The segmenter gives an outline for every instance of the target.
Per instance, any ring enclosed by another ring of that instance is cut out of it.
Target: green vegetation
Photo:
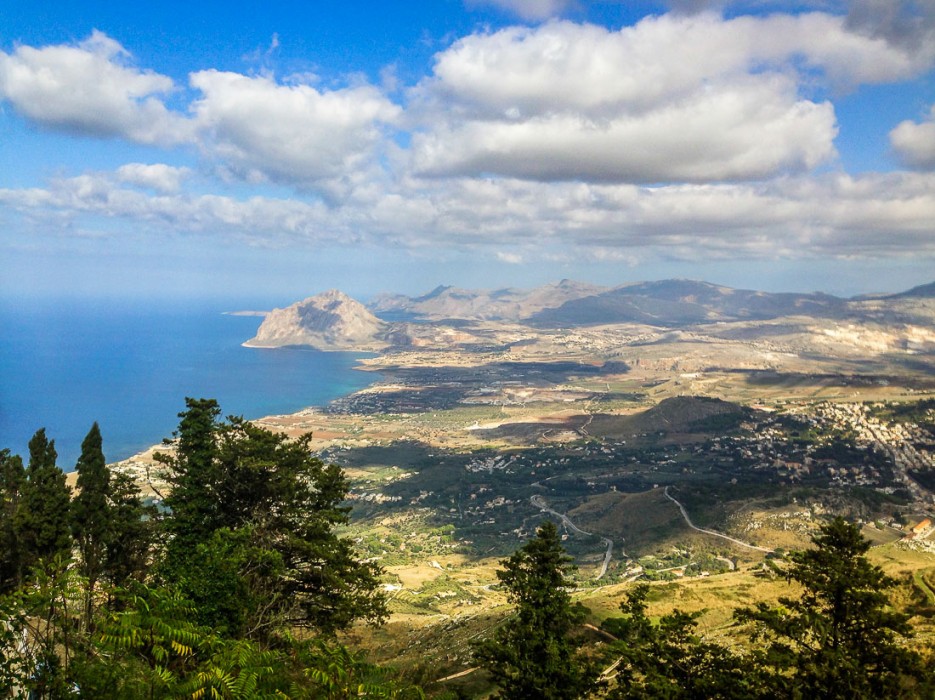
[[[128,478],[110,474],[105,465],[100,431],[95,423],[85,439],[77,466],[79,494],[71,498],[52,443],[40,429],[31,441],[29,468],[7,450],[0,452],[0,534],[4,538],[0,574],[0,697],[52,699],[71,697],[103,699],[164,698],[421,698],[419,689],[400,684],[336,642],[335,632],[358,620],[380,621],[386,613],[376,565],[360,562],[350,544],[335,533],[347,520],[347,483],[340,469],[310,456],[307,436],[294,441],[236,418],[221,421],[216,401],[188,399],[172,449],[159,456],[171,488],[159,510],[146,508]]]
[[[861,535],[858,527],[836,517],[814,539],[815,548],[792,554],[787,579],[801,587],[797,596],[780,598],[780,606],[773,608],[764,603],[737,611],[738,620],[752,624],[756,634],[766,639],[762,670],[770,687],[781,697],[836,698],[924,697],[923,683],[932,693],[932,680],[918,653],[906,647],[904,642],[911,634],[907,614],[890,609],[888,592],[897,583],[864,557],[870,545]]]
[[[919,664],[931,638],[934,582],[930,555],[901,543],[873,551],[894,579],[867,562],[867,542],[843,520],[826,524],[828,511],[878,521],[864,529],[882,543],[901,537],[889,523],[914,519],[894,485],[886,460],[825,420],[746,412],[697,417],[708,404],[682,401],[684,427],[665,432],[639,422],[640,434],[600,438],[593,431],[577,440],[502,448],[446,448],[414,440],[331,445],[327,460],[341,462],[347,472],[314,456],[310,435],[291,439],[237,418],[224,419],[215,400],[188,399],[175,436],[155,458],[166,486],[148,506],[127,473],[106,469],[101,434],[94,424],[83,444],[71,495],[44,430],[32,438],[28,465],[7,450],[0,451],[0,697],[95,698],[421,697],[449,698],[489,696],[495,683],[502,697],[724,697],[924,697],[932,692]],[[796,551],[825,522],[810,551],[767,556],[690,529],[662,486],[682,502],[696,524],[771,548]],[[371,664],[354,648],[401,666],[406,678]],[[598,578],[609,540],[614,542],[609,569]],[[454,410],[438,416],[457,424]],[[379,631],[368,624],[390,619]],[[909,640],[910,623],[921,641]]]
[[[606,619],[601,628],[613,638],[606,653],[614,683],[607,697],[615,699],[648,698],[749,698],[766,696],[761,675],[751,661],[718,644],[704,641],[697,633],[697,613],[689,614],[676,610],[654,622],[647,615],[646,601],[650,593],[650,586],[640,583],[629,591],[620,609],[624,616]]]
[[[585,618],[586,611],[582,606],[573,604],[568,589],[571,558],[563,552],[556,527],[547,521],[529,542],[503,563],[504,569],[496,574],[507,590],[510,600],[516,607],[515,614],[496,630],[493,637],[475,645],[475,657],[489,672],[502,691],[497,697],[507,700],[515,698],[541,698],[545,700],[572,700],[586,695],[596,688],[597,667],[579,657],[570,638],[573,628]]]

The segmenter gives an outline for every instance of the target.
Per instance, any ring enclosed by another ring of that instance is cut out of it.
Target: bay
[[[351,353],[327,353],[301,348],[257,349],[240,346],[254,334],[262,318],[222,313],[244,307],[218,303],[128,303],[33,300],[28,302],[0,302],[0,446],[28,459],[27,441],[41,427],[55,443],[62,469],[72,471],[80,451],[80,443],[95,420],[101,427],[107,461],[122,460],[171,436],[186,396],[217,399],[225,415],[241,415],[249,419],[294,412],[310,406],[320,406],[366,386],[377,378],[374,374],[353,369],[358,359],[366,355]]]

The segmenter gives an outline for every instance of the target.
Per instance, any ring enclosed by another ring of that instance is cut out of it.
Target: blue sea
[[[325,353],[301,348],[269,349],[244,348],[240,345],[255,334],[261,317],[228,315],[223,312],[258,307],[217,303],[152,303],[56,302],[46,300],[16,303],[0,301],[0,446],[28,459],[27,443],[36,430],[44,427],[57,448],[59,465],[66,471],[73,471],[83,438],[95,420],[103,433],[105,456],[109,462],[122,460],[171,436],[186,396],[218,399],[224,415],[241,415],[249,419],[320,405],[364,387],[376,379],[373,373],[353,370],[360,353]]]

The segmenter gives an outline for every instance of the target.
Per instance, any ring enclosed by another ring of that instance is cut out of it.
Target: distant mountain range
[[[568,302],[605,293],[609,288],[566,280],[529,290],[508,288],[496,290],[467,290],[449,286],[439,286],[427,294],[416,297],[400,295],[381,295],[374,299],[369,306],[377,315],[402,315],[414,319],[439,321],[448,319],[518,321],[544,310],[558,307]]]
[[[378,350],[388,346],[431,345],[456,332],[451,328],[485,322],[513,323],[540,329],[633,323],[664,328],[676,328],[721,322],[762,321],[786,317],[869,320],[881,323],[897,322],[930,325],[932,312],[930,300],[935,299],[935,281],[898,294],[856,297],[849,300],[822,293],[775,293],[736,289],[698,281],[676,279],[626,284],[611,288],[566,280],[532,289],[467,290],[443,285],[422,296],[381,295],[365,306],[335,289],[269,313],[254,338],[245,344],[252,346],[306,345],[325,350]]]
[[[468,290],[447,286],[438,287],[424,296],[382,295],[368,305],[380,317],[426,321],[465,320],[492,320],[521,322],[541,327],[560,327],[617,323],[638,323],[667,327],[722,321],[763,320],[794,315],[804,315],[836,318],[871,308],[866,302],[935,298],[935,282],[892,295],[876,295],[847,299],[821,293],[775,293],[731,288],[700,281],[675,279],[658,281],[630,283],[611,288],[565,280],[533,289]]]

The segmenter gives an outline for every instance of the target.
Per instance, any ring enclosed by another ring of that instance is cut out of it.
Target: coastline
[[[335,397],[320,405],[308,405],[294,412],[268,414],[248,421],[295,437],[313,431],[301,429],[305,426],[311,427],[308,422],[309,416],[325,416],[323,409],[335,402],[344,401],[357,394],[378,391],[379,379],[375,379],[365,386]],[[155,452],[170,453],[175,449],[172,443],[159,442],[139,451],[124,459],[108,462],[108,468],[131,474],[146,495],[153,495],[165,484],[154,475],[160,467],[154,458]],[[338,434],[327,430],[318,432],[319,438],[313,438],[313,445],[317,443],[320,448],[328,446]],[[366,358],[360,357],[350,369],[354,371],[366,372],[376,375],[380,370],[361,363]],[[73,470],[65,472],[67,482],[74,488],[78,474]],[[241,347],[264,349],[279,349],[283,346],[271,346],[249,345],[247,340]],[[342,353],[351,352],[362,355],[373,355],[366,351],[354,351],[337,350]],[[293,349],[306,346],[284,346]]]

